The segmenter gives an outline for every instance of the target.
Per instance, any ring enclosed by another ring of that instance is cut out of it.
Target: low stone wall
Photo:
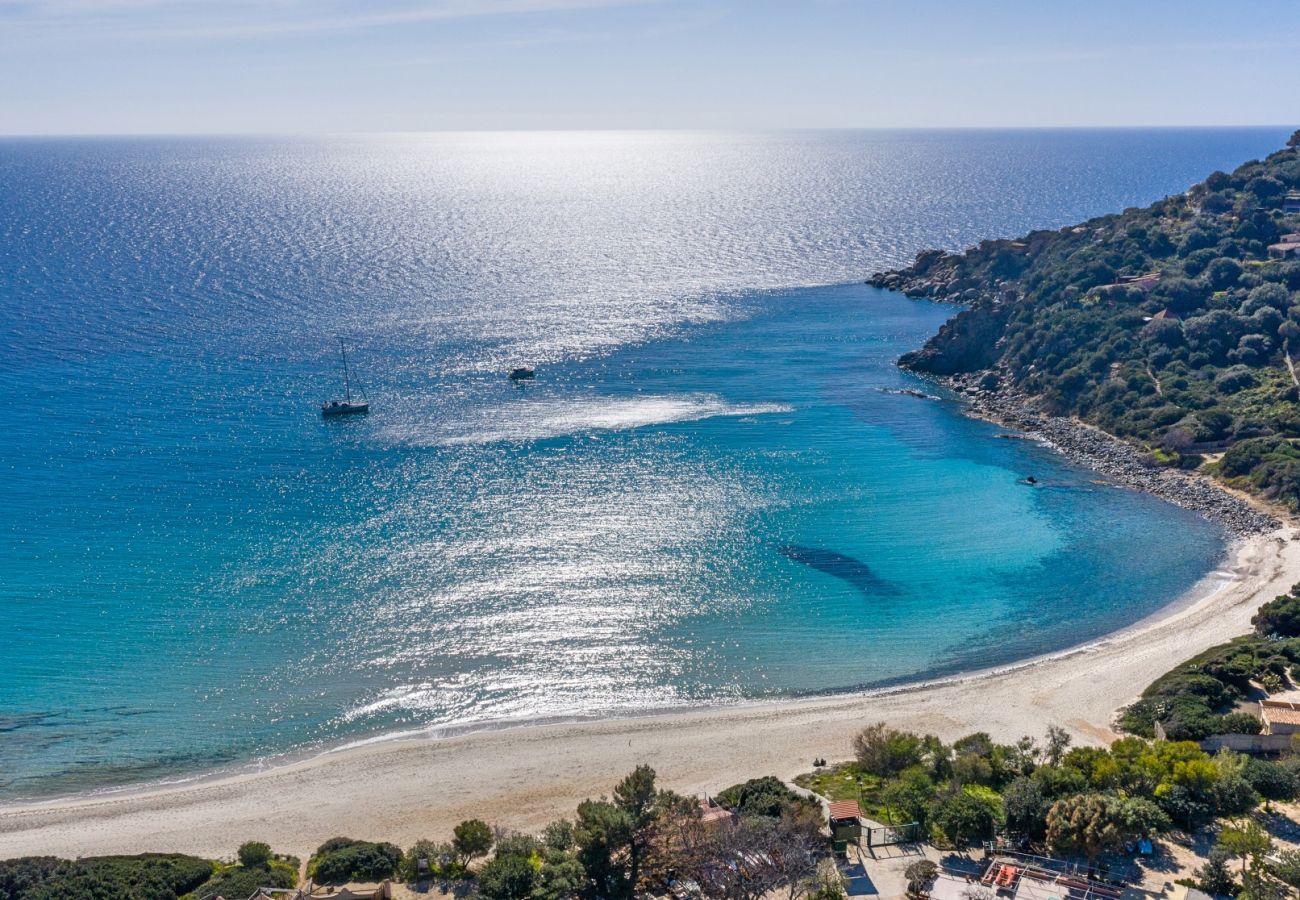
[[[1222,748],[1244,753],[1275,753],[1289,750],[1291,745],[1291,735],[1266,735],[1227,734],[1208,737],[1200,742],[1201,748],[1210,753],[1216,752]]]

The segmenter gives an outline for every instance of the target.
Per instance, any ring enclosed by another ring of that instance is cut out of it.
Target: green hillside
[[[1300,135],[1298,131],[1287,148],[1228,173],[1216,172],[1181,195],[1056,231],[1036,231],[1018,240],[987,241],[958,255],[926,250],[905,270],[874,275],[870,283],[918,296],[963,302],[967,306],[920,350],[902,357],[901,364],[916,371],[941,375],[981,373],[983,387],[1031,394],[1048,413],[1077,416],[1119,436],[1143,442],[1163,464],[1206,468],[1231,483],[1296,508],[1300,500],[1300,388],[1291,360],[1300,353],[1300,176]]]

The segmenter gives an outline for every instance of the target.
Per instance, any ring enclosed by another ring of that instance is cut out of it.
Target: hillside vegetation
[[[905,271],[874,274],[870,283],[916,296],[957,301],[967,306],[920,350],[903,357],[900,364],[919,372],[943,375],[982,373],[982,387],[1031,394],[1051,414],[1076,416],[1111,433],[1146,444],[1160,463],[1190,467],[1202,465],[1228,482],[1294,508],[1300,503],[1300,385],[1291,362],[1300,350],[1300,254],[1282,247],[1300,228],[1300,192],[1300,134],[1286,148],[1227,174],[1217,171],[1185,193],[1057,231],[1036,231],[1018,240],[990,240],[959,254],[925,250]],[[1206,454],[1221,452],[1222,458],[1206,463]]]

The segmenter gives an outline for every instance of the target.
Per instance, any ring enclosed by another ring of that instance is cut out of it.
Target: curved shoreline
[[[1288,528],[1239,540],[1232,548],[1232,579],[1214,586],[1203,579],[1191,593],[1132,626],[1081,646],[981,672],[850,695],[736,705],[591,722],[513,727],[441,738],[396,739],[336,750],[268,769],[177,784],[0,807],[0,839],[8,855],[53,854],[73,856],[163,849],[224,856],[246,839],[267,840],[279,849],[304,854],[328,837],[341,833],[408,844],[421,837],[444,837],[456,821],[473,816],[518,829],[530,829],[571,811],[578,800],[605,792],[624,773],[643,761],[656,767],[667,784],[682,792],[714,791],[742,779],[768,773],[790,776],[808,768],[813,756],[844,757],[853,732],[875,720],[951,738],[981,729],[1004,741],[1043,732],[1050,723],[1064,726],[1081,742],[1108,740],[1114,711],[1174,664],[1247,628],[1255,607],[1300,581],[1300,545]]]
[[[928,674],[924,671],[872,686],[834,688],[781,697],[724,699],[671,706],[642,708],[608,714],[601,713],[561,715],[531,719],[501,719],[458,724],[435,725],[365,734],[204,768],[125,783],[90,787],[63,793],[0,799],[0,816],[8,810],[85,803],[177,790],[241,777],[263,775],[273,771],[363,749],[409,742],[443,741],[516,730],[652,720],[692,714],[707,714],[758,708],[781,708],[822,701],[873,699],[1001,675],[1080,653],[1134,631],[1139,631],[1205,601],[1232,583],[1231,564],[1244,538],[1240,535],[1228,535],[1220,562],[1172,600],[1132,622],[1074,644],[979,668]],[[1043,435],[1028,431],[1024,438],[1039,441],[1084,467],[1088,461],[1078,459]],[[1156,493],[1135,485],[1118,485],[1131,490]],[[1021,428],[1010,421],[998,419],[999,423]]]

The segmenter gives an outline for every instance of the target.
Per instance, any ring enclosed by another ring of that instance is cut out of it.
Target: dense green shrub
[[[238,849],[237,855],[240,865],[248,868],[263,867],[269,864],[273,856],[271,847],[266,843],[254,841],[244,842]]]
[[[716,796],[719,803],[741,816],[778,818],[791,808],[809,805],[810,801],[792,791],[784,782],[773,776],[764,776],[721,790]]]
[[[241,865],[222,868],[193,892],[196,897],[222,896],[233,900],[250,897],[260,887],[287,889],[294,888],[298,883],[297,873],[292,867],[282,864],[274,864],[268,859],[265,864],[248,866]]]
[[[26,857],[0,862],[0,900],[106,900],[119,897],[137,900],[173,900],[205,883],[214,872],[214,862],[178,854],[142,854],[134,856],[89,857],[74,861],[60,860],[49,857]]]
[[[401,849],[392,844],[353,840],[345,837],[335,837],[321,845],[309,863],[308,872],[317,883],[336,884],[351,881],[377,881],[395,876],[402,859]]]
[[[937,832],[952,846],[963,847],[970,843],[991,838],[997,825],[999,811],[997,801],[984,794],[958,789],[940,796],[934,801],[929,812],[929,821]]]
[[[1254,716],[1231,711],[1231,706],[1252,690],[1251,680],[1281,677],[1300,657],[1300,640],[1269,640],[1256,636],[1246,636],[1212,648],[1177,667],[1146,688],[1140,700],[1122,711],[1119,722],[1122,730],[1148,737],[1153,736],[1155,723],[1160,722],[1169,738],[1175,740],[1200,740],[1211,735],[1229,733],[1258,733],[1260,724]]]
[[[1265,636],[1275,635],[1287,637],[1300,636],[1300,584],[1296,584],[1289,592],[1263,604],[1251,619],[1251,623],[1258,635]]]

